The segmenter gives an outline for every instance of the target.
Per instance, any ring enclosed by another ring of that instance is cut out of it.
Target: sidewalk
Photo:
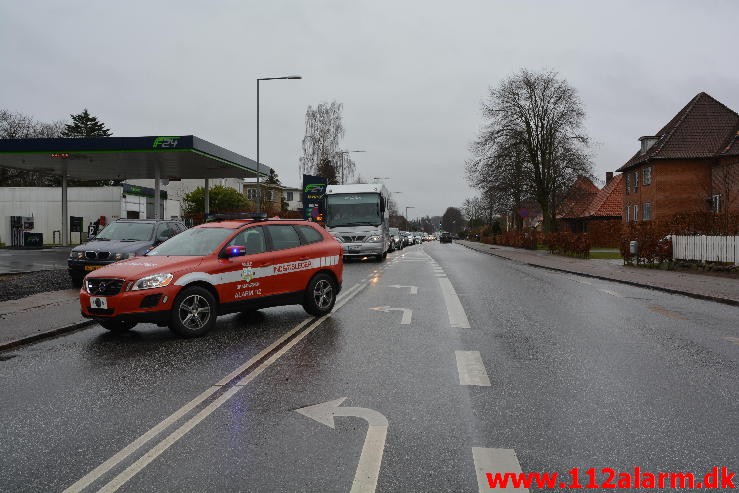
[[[739,306],[739,280],[706,275],[623,266],[621,260],[582,259],[549,254],[545,251],[534,251],[468,241],[456,240],[458,244],[477,251],[536,267],[565,272],[659,290],[672,293]]]
[[[78,329],[92,324],[93,322],[83,318],[80,313],[79,296],[79,290],[75,289],[41,293],[15,300],[0,302],[0,351],[25,343]]]

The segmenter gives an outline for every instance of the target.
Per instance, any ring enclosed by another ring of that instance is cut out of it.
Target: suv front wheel
[[[312,278],[305,293],[304,308],[309,314],[319,317],[330,313],[336,301],[336,286],[332,278],[328,275],[324,273],[319,273]]]
[[[171,314],[170,329],[179,335],[185,337],[197,337],[203,335],[211,330],[215,325],[217,314],[216,302],[212,294],[205,288],[197,286],[193,286],[184,289],[179,293],[175,300]]]

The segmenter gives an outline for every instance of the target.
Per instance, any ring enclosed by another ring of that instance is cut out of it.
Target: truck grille
[[[123,285],[124,281],[120,279],[109,279],[93,278],[85,280],[88,293],[99,296],[112,296],[119,293]]]
[[[366,235],[362,234],[364,235],[342,235],[342,239],[346,242],[363,242],[366,236]]]
[[[85,257],[90,260],[105,260],[109,259],[110,255],[110,252],[106,251],[101,251],[97,252],[93,251],[86,251],[85,253]]]

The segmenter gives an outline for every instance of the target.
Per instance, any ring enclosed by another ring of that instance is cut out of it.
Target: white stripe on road
[[[479,351],[455,351],[457,366],[459,377],[460,385],[481,386],[490,386],[491,384],[480,355]]]
[[[103,487],[102,491],[115,491],[185,434],[224,403],[246,384],[267,368],[279,357],[310,333],[331,314],[329,314],[318,319],[311,317],[307,318],[255,356],[178,410],[142,435],[112,457],[66,489],[64,493],[80,492],[115,467],[150,440],[171,426],[237,377],[244,371],[277,347],[311,321],[315,321],[312,325],[234,386],[159,443],[142,457]],[[359,292],[368,285],[361,282],[340,293],[332,313],[338,310]]]
[[[490,492],[491,488],[487,478],[488,473],[492,474],[499,473],[503,475],[506,473],[512,473],[517,474],[522,472],[519,462],[513,449],[501,449],[472,447],[472,451],[478,484],[479,492]],[[495,491],[500,490],[520,492],[529,492],[528,488],[514,488],[512,485],[505,488],[497,487]]]
[[[438,279],[439,283],[447,309],[450,323],[452,328],[470,328],[469,322],[463,307],[450,280],[445,277],[439,277]]]

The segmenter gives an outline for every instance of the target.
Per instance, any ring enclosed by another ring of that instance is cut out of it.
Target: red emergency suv
[[[187,230],[161,244],[144,256],[128,259],[96,270],[86,276],[80,294],[82,316],[94,319],[109,331],[126,331],[142,321],[168,327],[181,336],[192,337],[204,334],[213,328],[218,315],[274,306],[301,304],[310,315],[321,316],[331,312],[342,283],[343,266],[342,247],[330,234],[314,223],[298,220],[260,219],[235,219],[218,217],[213,221]]]

